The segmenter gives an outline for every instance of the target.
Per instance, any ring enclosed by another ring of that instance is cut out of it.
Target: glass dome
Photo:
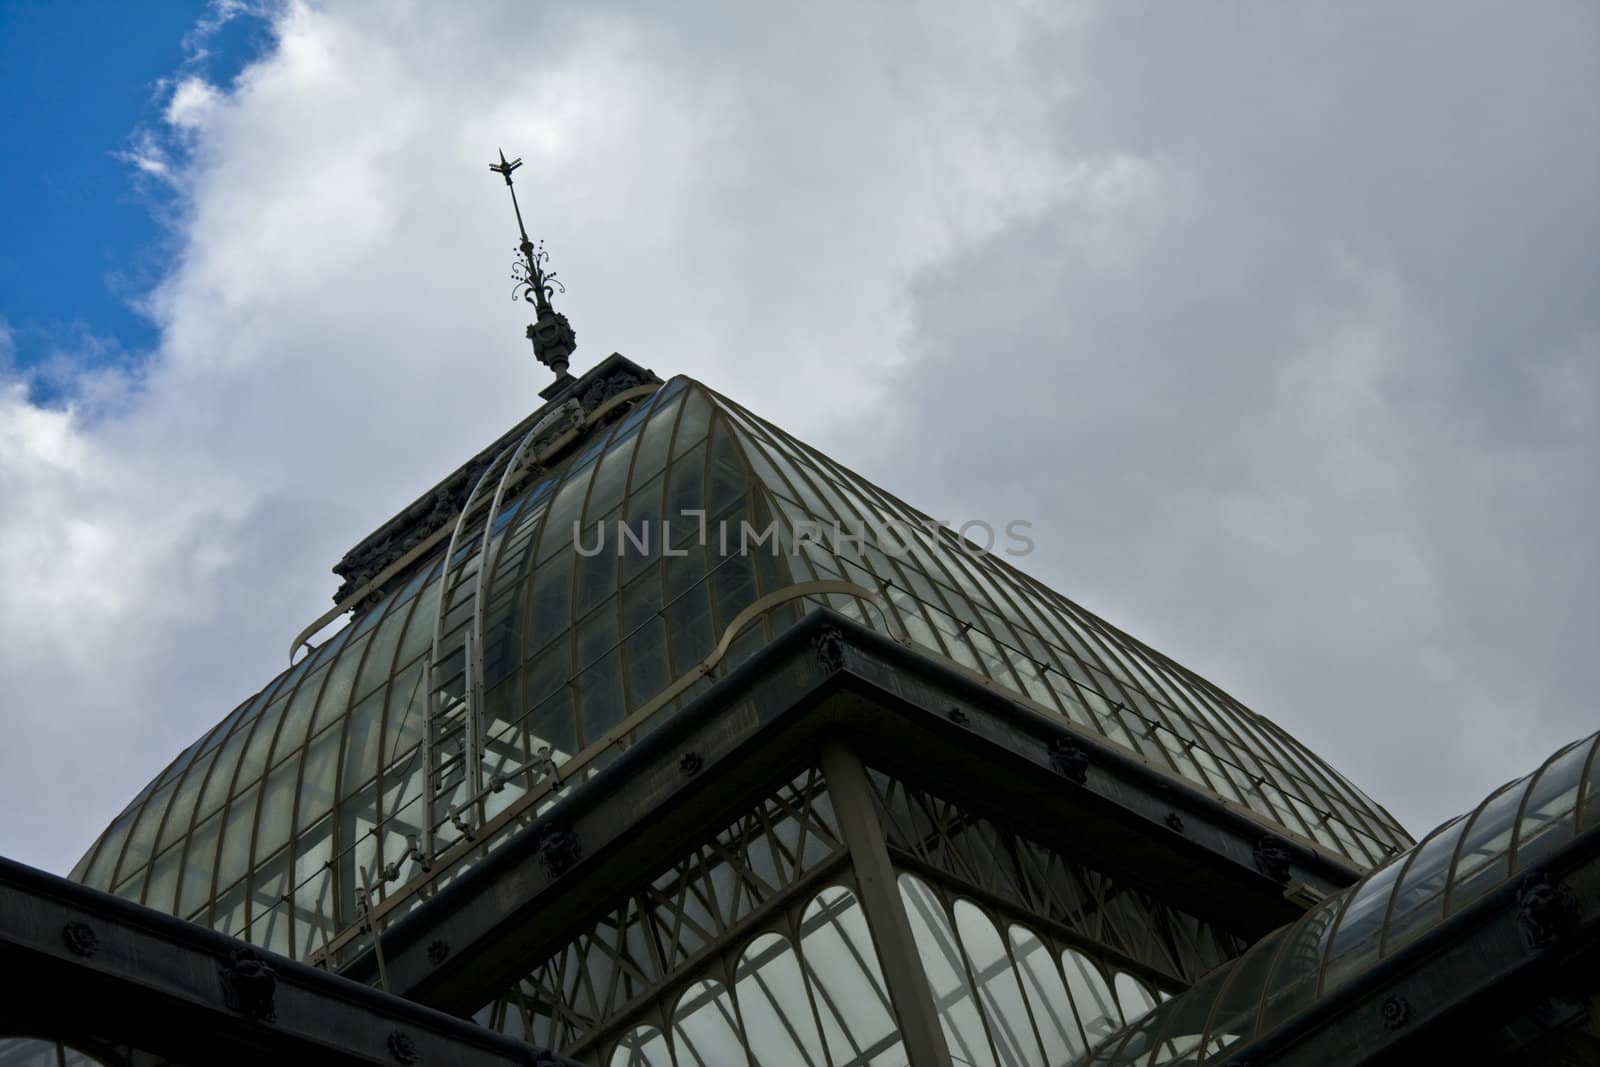
[[[1365,870],[1411,843],[1394,819],[1309,750],[1219,689],[784,433],[698,383],[681,378],[582,416],[577,435],[557,454],[502,453],[493,504],[486,489],[447,546],[441,544],[354,613],[347,626],[246,701],[176,758],[113,822],[71,873],[84,882],[301,959],[338,941],[370,906],[413,895],[413,880],[438,849],[491,849],[516,825],[495,823],[541,789],[553,800],[813,608],[826,605],[948,664],[1045,717],[1113,744],[1308,846]],[[479,712],[477,738],[432,733],[442,710],[470,700]],[[462,840],[463,812],[493,831]]]
[[[1419,844],[1369,874],[1352,888],[1324,900],[1300,919],[1267,935],[1238,960],[1223,966],[1102,1045],[1084,1064],[1198,1064],[1228,1060],[1239,1043],[1255,1040],[1413,942],[1456,913],[1600,823],[1600,791],[1596,785],[1600,733],[1561,748],[1534,773],[1501,786],[1473,811],[1442,824]]]

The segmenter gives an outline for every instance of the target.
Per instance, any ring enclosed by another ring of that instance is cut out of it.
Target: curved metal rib
[[[425,854],[431,858],[435,852],[436,802],[443,783],[435,777],[435,746],[434,733],[441,713],[439,681],[433,675],[439,664],[444,618],[448,611],[451,592],[451,576],[457,549],[473,506],[489,476],[500,464],[509,450],[504,450],[487,465],[469,493],[458,516],[442,562],[430,657],[427,666],[427,717],[421,741],[425,779],[424,784],[427,812],[423,829]],[[473,698],[473,648],[469,629],[465,651],[463,699],[466,705],[462,727],[464,744],[464,772],[469,782],[469,793],[480,792],[482,775],[478,752],[480,740],[476,726],[476,707]]]

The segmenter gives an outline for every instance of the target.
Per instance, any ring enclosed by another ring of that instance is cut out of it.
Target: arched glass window
[[[735,971],[735,993],[753,1067],[823,1067],[827,1062],[796,952],[787,939],[772,932],[757,937],[742,953]]]
[[[666,1039],[658,1028],[651,1026],[642,1026],[636,1028],[620,1040],[609,1061],[609,1067],[673,1067],[671,1056]]]
[[[1124,1020],[1131,1023],[1144,1015],[1154,1008],[1156,1001],[1146,986],[1131,975],[1123,972],[1117,972],[1114,981],[1114,989]]]
[[[1044,1051],[1044,1062],[1052,1067],[1068,1063],[1085,1050],[1085,1043],[1077,1023],[1071,1000],[1052,952],[1034,932],[1018,924],[1012,924],[1008,931],[1011,949]]]
[[[1000,1063],[1005,1067],[1026,1067],[1037,1062],[1042,1054],[1023,992],[1005,945],[993,923],[983,911],[967,900],[957,900],[953,909],[956,928],[977,989],[979,1003]]]
[[[819,1018],[828,1055],[833,1064],[859,1064],[863,1067],[904,1067],[905,1056],[870,932],[856,896],[845,887],[831,886],[820,891],[807,907],[801,920],[800,955]]]
[[[920,957],[951,1054],[976,1067],[997,1067],[997,1062],[981,1017],[955,931],[940,899],[924,881],[910,874],[901,874],[899,884]]]
[[[726,1067],[747,1062],[740,1038],[740,1029],[732,998],[721,983],[713,980],[702,980],[692,984],[680,998],[673,1014],[672,1032],[678,1067]]]
[[[1092,1048],[1122,1025],[1122,1018],[1112,992],[1098,966],[1086,956],[1072,948],[1062,953],[1062,965],[1072,1002],[1088,1045]]]

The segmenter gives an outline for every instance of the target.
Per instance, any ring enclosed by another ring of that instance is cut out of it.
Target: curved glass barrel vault
[[[1218,969],[1105,1044],[1082,1064],[1130,1065],[1193,1064],[1227,1061],[1238,1044],[1255,1040],[1365,972],[1510,879],[1600,824],[1600,733],[1561,748],[1534,773],[1501,786],[1473,811],[1442,824],[1419,844],[1370,873],[1356,885],[1319,903],[1302,918],[1264,937],[1241,958]]]
[[[943,661],[1070,727],[1107,740],[1288,834],[1365,870],[1411,842],[1393,818],[1305,747],[1207,682],[959,537],[705,387],[678,377],[591,432],[547,468],[530,466],[495,515],[487,536],[469,525],[447,570],[441,549],[182,753],[119,815],[73,871],[73,878],[301,958],[349,934],[366,906],[402,897],[408,907],[442,880],[422,877],[416,845],[428,820],[422,747],[434,629],[458,634],[479,610],[484,771],[492,787],[472,796],[458,780],[449,803],[477,808],[493,830],[472,847],[485,850],[556,799],[554,768],[566,790],[814,607],[827,606]],[[781,600],[781,592],[818,579],[847,582],[859,589]],[[653,533],[648,550],[617,551],[617,522]],[[777,519],[777,536],[740,552],[741,523],[758,534]],[[833,525],[848,535],[893,525],[911,536],[835,539]],[[450,823],[431,821],[443,849],[455,839]],[[820,539],[796,534],[809,523],[831,532]],[[461,675],[460,653],[435,676]],[[592,553],[598,530],[611,540]]]

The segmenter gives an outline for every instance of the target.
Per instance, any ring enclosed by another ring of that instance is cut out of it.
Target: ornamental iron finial
[[[554,310],[550,301],[556,291],[566,292],[554,272],[547,270],[548,255],[541,242],[536,246],[528,236],[513,185],[512,173],[523,164],[521,159],[507,160],[502,149],[499,153],[499,162],[490,164],[489,169],[503,177],[510,193],[519,228],[519,257],[514,264],[512,276],[516,283],[512,299],[520,297],[536,307],[536,321],[527,327],[526,335],[532,344],[537,358],[556,374],[558,381],[544,392],[547,397],[571,378],[568,372],[570,357],[576,346],[575,334],[566,316]]]

